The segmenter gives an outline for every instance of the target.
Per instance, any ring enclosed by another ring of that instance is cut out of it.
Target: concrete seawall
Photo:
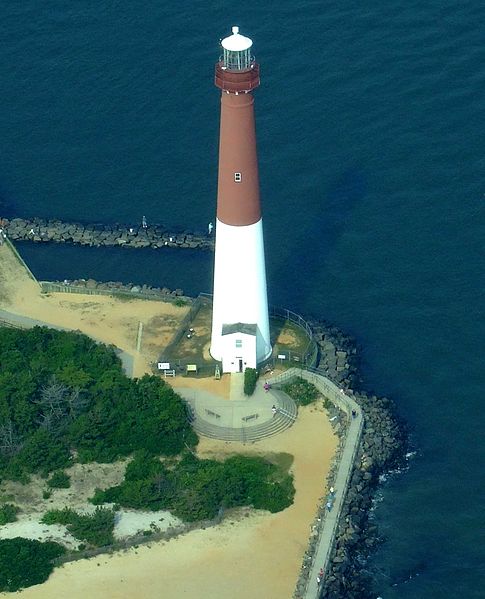
[[[106,247],[149,248],[157,249],[170,248],[206,250],[214,250],[214,237],[211,235],[186,231],[181,232],[169,231],[165,226],[156,224],[152,225],[98,224],[86,224],[75,222],[65,222],[55,219],[29,218],[31,219],[16,218],[9,220],[0,218],[0,226],[12,241],[29,241],[39,243],[68,243],[96,247]]]

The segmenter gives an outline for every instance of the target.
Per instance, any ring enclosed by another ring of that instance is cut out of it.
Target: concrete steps
[[[226,441],[249,442],[255,442],[282,432],[292,426],[297,416],[297,408],[295,403],[285,394],[279,391],[275,391],[270,395],[278,409],[276,415],[269,418],[259,424],[249,424],[239,427],[235,427],[219,426],[203,418],[192,410],[191,413],[192,417],[191,422],[194,429],[198,434],[207,437]]]

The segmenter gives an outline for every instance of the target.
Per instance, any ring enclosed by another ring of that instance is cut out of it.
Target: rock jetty
[[[165,227],[161,225],[87,224],[76,222],[64,222],[59,220],[36,218],[27,219],[21,218],[0,219],[0,226],[12,241],[28,241],[40,243],[70,243],[88,246],[99,247],[103,246],[110,247],[145,248],[175,248],[205,250],[214,250],[214,236],[186,231],[180,232],[171,232]]]
[[[407,449],[407,435],[404,427],[396,416],[394,404],[391,400],[361,391],[362,380],[358,372],[358,352],[355,342],[337,328],[323,322],[311,322],[311,327],[319,349],[319,363],[316,370],[333,381],[359,404],[364,416],[364,426],[360,443],[341,513],[329,565],[322,581],[319,599],[375,599],[376,595],[372,590],[372,582],[362,564],[380,542],[377,526],[369,517],[378,485],[384,475],[405,465],[405,456]],[[300,577],[295,590],[294,598],[304,597],[309,568],[317,545],[316,531],[325,517],[325,503],[321,504],[312,528],[313,532],[304,559]],[[335,484],[338,462],[347,427],[347,417],[332,405],[326,405],[334,430],[341,440],[337,455],[326,482],[328,490]]]
[[[365,416],[365,423],[360,447],[343,506],[330,564],[322,588],[321,599],[375,599],[376,594],[372,589],[372,581],[362,564],[381,542],[376,524],[369,518],[377,488],[383,475],[404,465],[407,442],[405,431],[394,415],[394,406],[390,400],[361,392],[353,392],[353,399],[360,405]],[[328,486],[332,484],[335,471],[329,473]]]

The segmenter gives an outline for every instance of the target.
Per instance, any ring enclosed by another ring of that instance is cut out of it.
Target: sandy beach
[[[197,530],[167,542],[155,542],[123,552],[70,563],[56,569],[45,584],[23,590],[19,595],[40,599],[83,598],[101,599],[156,598],[173,599],[183,597],[188,599],[220,597],[235,599],[264,599],[291,597],[293,592],[319,500],[325,492],[325,480],[337,442],[321,404],[300,409],[298,419],[293,427],[278,435],[251,445],[229,443],[202,438],[197,451],[201,457],[221,458],[232,453],[254,453],[265,455],[282,452],[293,455],[292,471],[296,490],[294,505],[277,514],[240,510],[227,516],[220,526],[204,530]],[[141,354],[135,362],[138,377],[149,369],[174,326],[184,315],[187,309],[164,303],[138,300],[122,301],[107,297],[58,294],[41,295],[38,287],[19,266],[5,245],[0,250],[0,308],[57,325],[76,329],[135,354],[136,333],[140,320],[146,327]]]

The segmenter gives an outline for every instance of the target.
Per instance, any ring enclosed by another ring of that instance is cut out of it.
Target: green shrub
[[[17,519],[17,513],[19,512],[19,508],[13,504],[5,503],[0,508],[0,525],[6,524],[10,522],[15,522]]]
[[[53,569],[52,561],[64,553],[65,549],[57,543],[51,542],[43,542],[18,537],[11,539],[0,540],[0,591],[13,592],[23,588],[42,583],[47,580]]]
[[[50,510],[43,515],[41,522],[48,525],[56,524],[67,525],[72,523],[77,515],[76,512],[71,509],[66,507],[61,510]]]
[[[185,521],[194,521],[214,518],[222,508],[252,505],[257,508],[276,512],[286,508],[292,503],[294,493],[293,480],[287,471],[287,467],[279,467],[259,457],[237,456],[230,457],[224,462],[212,460],[201,460],[188,452],[173,468],[167,469],[155,458],[147,459],[144,464],[140,463],[143,454],[139,454],[127,468],[125,479],[120,485],[102,491],[98,489],[91,501],[96,504],[107,502],[115,502],[126,507],[155,510],[160,509],[168,509],[175,515]],[[283,461],[289,466],[288,459]]]
[[[114,528],[114,512],[109,509],[97,508],[92,516],[84,515],[78,515],[74,522],[67,527],[70,533],[76,538],[96,546],[103,546],[111,544],[114,542],[113,532]]]
[[[52,488],[70,488],[70,478],[65,472],[61,471],[57,471],[52,474],[51,478],[47,481],[47,485]]]
[[[68,466],[71,462],[71,458],[68,446],[65,442],[58,439],[51,433],[44,429],[39,429],[30,435],[22,449],[13,460],[26,473],[40,472],[46,474],[51,471]]]
[[[95,512],[91,515],[87,515],[79,514],[69,508],[65,508],[61,510],[52,510],[45,513],[40,522],[46,524],[61,524],[67,526],[67,530],[77,539],[88,543],[95,546],[105,546],[113,543],[114,539],[113,535],[114,523],[114,512],[110,509],[96,508]]]
[[[283,386],[282,390],[294,400],[298,405],[307,405],[315,401],[318,397],[319,393],[315,386],[303,379],[298,379],[288,383]]]
[[[256,369],[252,368],[246,368],[244,372],[244,395],[251,396],[254,392],[259,373]]]

